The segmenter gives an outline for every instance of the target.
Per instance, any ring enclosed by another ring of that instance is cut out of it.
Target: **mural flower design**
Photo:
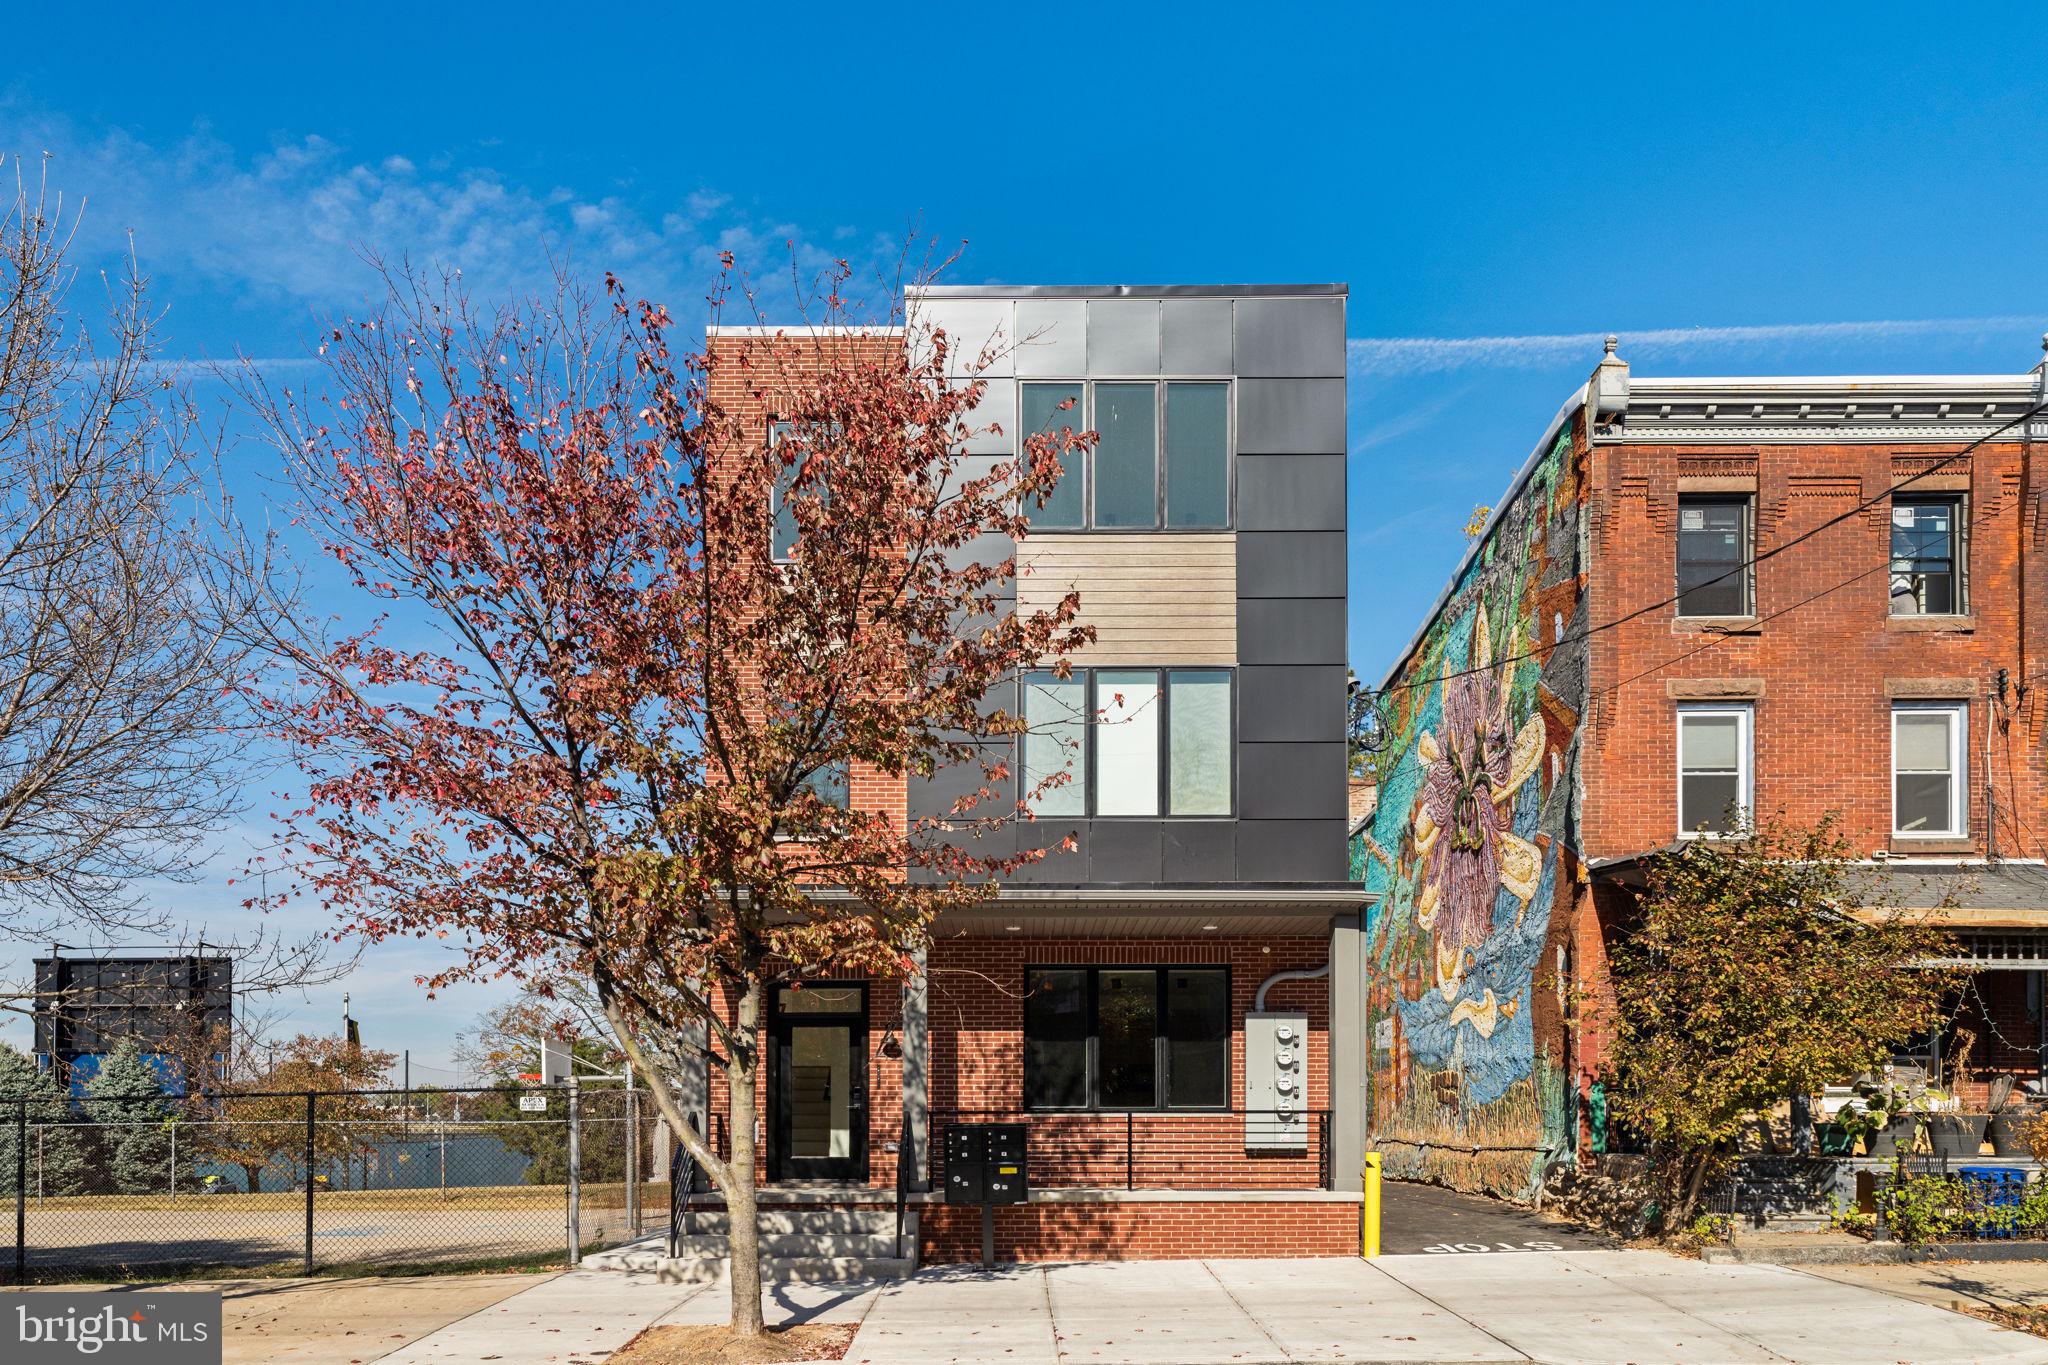
[[[1413,827],[1416,853],[1423,863],[1417,922],[1434,935],[1435,982],[1447,1003],[1458,997],[1474,950],[1490,936],[1498,893],[1504,885],[1526,908],[1540,876],[1540,850],[1511,832],[1509,807],[1516,792],[1540,765],[1545,733],[1541,715],[1533,715],[1511,736],[1508,731],[1507,691],[1493,666],[1488,626],[1482,610],[1475,621],[1467,671],[1445,679],[1439,729],[1421,736],[1417,751],[1424,770]],[[1505,657],[1516,654],[1512,634]]]

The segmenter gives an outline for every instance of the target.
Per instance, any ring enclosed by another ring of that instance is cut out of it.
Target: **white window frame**
[[[1894,701],[1891,710],[1891,760],[1889,772],[1892,838],[1902,840],[1956,840],[1969,838],[1969,796],[1968,765],[1969,704],[1962,701]],[[1949,808],[1950,826],[1942,830],[1900,830],[1897,801],[1898,761],[1897,723],[1903,714],[1944,714],[1950,719],[1949,748],[1951,787]]]
[[[1682,703],[1676,710],[1674,722],[1674,814],[1680,840],[1732,838],[1748,823],[1750,813],[1754,808],[1754,758],[1753,747],[1754,705],[1747,702],[1723,703]],[[1687,771],[1684,758],[1684,733],[1687,717],[1734,716],[1738,723],[1738,808],[1742,813],[1743,825],[1727,833],[1689,829],[1684,824],[1684,781]]]

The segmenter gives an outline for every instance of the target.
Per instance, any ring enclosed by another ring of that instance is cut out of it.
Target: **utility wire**
[[[1972,453],[1975,449],[2048,410],[2048,402],[2039,403],[1952,453],[1892,485],[1879,495],[1861,500],[1853,507],[1769,549],[1751,555],[1721,575],[1694,588],[1709,586],[1748,571],[1757,565],[1863,513],[1907,487]],[[1378,696],[1435,685],[1439,681],[1486,672],[1502,665],[1527,660],[1569,644],[1575,644],[1677,603],[1684,594],[1680,593],[1647,604],[1614,619],[1587,627],[1578,633],[1562,637],[1543,650],[1532,649],[1490,661],[1487,665],[1468,667],[1414,681],[1395,683],[1379,691]]]

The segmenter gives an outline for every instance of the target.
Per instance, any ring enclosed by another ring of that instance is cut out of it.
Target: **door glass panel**
[[[790,1125],[792,1158],[847,1158],[852,1153],[851,1100],[852,1064],[851,1029],[844,1025],[804,1025],[791,1027]]]
[[[862,989],[856,985],[810,984],[800,988],[784,986],[778,989],[776,1007],[780,1014],[858,1014],[864,1012]]]
[[[1105,1107],[1149,1107],[1157,1104],[1155,1041],[1158,1035],[1158,992],[1157,971],[1148,970],[1104,970],[1099,974],[1098,1017],[1100,1076],[1100,1104]]]
[[[1169,1107],[1224,1107],[1228,1101],[1230,1014],[1228,978],[1224,971],[1175,969],[1168,972],[1169,1078]]]

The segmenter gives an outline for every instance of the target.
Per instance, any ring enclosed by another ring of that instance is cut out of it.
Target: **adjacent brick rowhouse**
[[[1597,444],[1586,450],[1589,489],[1590,619],[1610,622],[1672,594],[1679,496],[1689,492],[1748,492],[1754,497],[1756,570],[1753,621],[1722,629],[1684,620],[1670,604],[1594,636],[1584,744],[1584,848],[1588,861],[1633,855],[1670,843],[1675,829],[1676,709],[1682,701],[1738,697],[1752,706],[1754,810],[1805,826],[1831,814],[1859,854],[1975,860],[1991,856],[2040,858],[2048,831],[2048,786],[2042,743],[2048,566],[2040,517],[2043,471],[2016,442],[1985,443],[1954,461],[1966,442],[1751,445]],[[1893,701],[1914,698],[1968,702],[1968,833],[1959,840],[1904,839],[1891,835]],[[1967,614],[1959,617],[1894,617],[1889,612],[1890,489],[1965,497]],[[1970,1064],[1981,1071],[2038,1072],[2039,1003],[2022,972],[1979,972],[1956,1020],[1979,1037]],[[1625,891],[1582,886],[1574,908],[1575,975],[1596,1002],[1605,979],[1606,945],[1628,903]],[[1581,1080],[1599,1075],[1604,1050],[1595,1007],[1576,1041]],[[1982,1098],[1982,1079],[1962,1084],[1965,1101]],[[1772,554],[1809,531],[1813,538]]]

